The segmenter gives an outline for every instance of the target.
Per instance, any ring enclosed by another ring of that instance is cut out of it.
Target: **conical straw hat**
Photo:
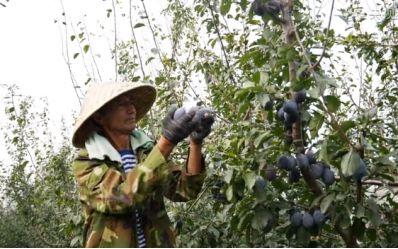
[[[117,97],[125,93],[130,92],[136,111],[136,117],[137,123],[147,113],[155,101],[156,95],[156,89],[151,84],[147,84],[134,82],[113,82],[111,83],[99,83],[95,84],[88,89],[83,102],[80,113],[75,123],[72,139],[72,144],[78,148],[84,148],[85,141],[88,135],[95,129],[95,125],[90,118],[93,114],[106,104]]]

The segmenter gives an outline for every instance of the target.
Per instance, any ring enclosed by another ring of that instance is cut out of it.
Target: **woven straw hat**
[[[72,144],[78,148],[84,148],[87,137],[95,128],[95,125],[90,117],[97,111],[106,104],[117,97],[125,93],[129,92],[130,96],[132,96],[133,103],[136,109],[136,117],[137,123],[147,113],[155,101],[156,95],[156,89],[150,84],[126,82],[114,82],[110,83],[101,83],[95,84],[89,88],[85,96],[84,102],[83,102],[80,113],[75,123],[72,139]]]

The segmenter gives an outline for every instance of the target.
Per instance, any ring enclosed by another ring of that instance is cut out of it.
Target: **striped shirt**
[[[139,248],[143,248],[146,247],[146,241],[144,233],[143,225],[142,214],[138,209],[134,209],[133,219],[134,218],[135,219],[136,229],[137,244]],[[120,150],[119,152],[121,156],[123,169],[124,169],[125,173],[127,173],[135,167],[137,163],[137,159],[135,154],[133,150]]]

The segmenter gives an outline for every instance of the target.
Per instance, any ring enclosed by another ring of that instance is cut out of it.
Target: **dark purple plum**
[[[301,90],[297,92],[295,92],[294,97],[294,98],[297,103],[301,103],[305,101],[306,97],[306,90]]]
[[[310,169],[312,176],[316,179],[320,179],[322,177],[324,169],[325,168],[323,164],[321,163],[318,163],[310,165]]]
[[[316,225],[320,225],[323,224],[323,223],[325,219],[325,215],[318,209],[314,211],[312,216],[313,216],[314,221]]]
[[[299,227],[302,223],[302,216],[301,212],[298,211],[294,213],[291,217],[291,225],[294,227]]]
[[[306,212],[306,213],[303,214],[302,223],[304,227],[309,229],[313,227],[314,225],[314,220],[312,215]]]
[[[323,173],[322,178],[323,182],[327,185],[332,185],[335,181],[335,177],[334,172],[330,170],[331,169],[325,167]]]

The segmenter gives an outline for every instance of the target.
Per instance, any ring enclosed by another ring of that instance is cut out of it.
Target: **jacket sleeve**
[[[78,156],[73,163],[73,171],[77,181],[80,191],[80,200],[91,208],[99,212],[106,213],[120,214],[130,212],[133,204],[138,204],[143,202],[149,197],[151,192],[158,186],[163,184],[170,177],[170,173],[167,163],[158,148],[155,145],[144,161],[140,163],[126,175],[125,180],[122,174],[115,167],[105,163],[104,161],[93,160],[89,159],[86,150],[81,150]]]
[[[168,163],[169,170],[171,171],[171,176],[169,176],[169,180],[165,189],[164,195],[169,199],[173,201],[183,202],[195,199],[200,192],[206,175],[205,164],[203,156],[202,155],[201,165],[203,170],[198,174],[192,174],[186,171],[186,166],[181,168],[181,167],[171,162]]]

